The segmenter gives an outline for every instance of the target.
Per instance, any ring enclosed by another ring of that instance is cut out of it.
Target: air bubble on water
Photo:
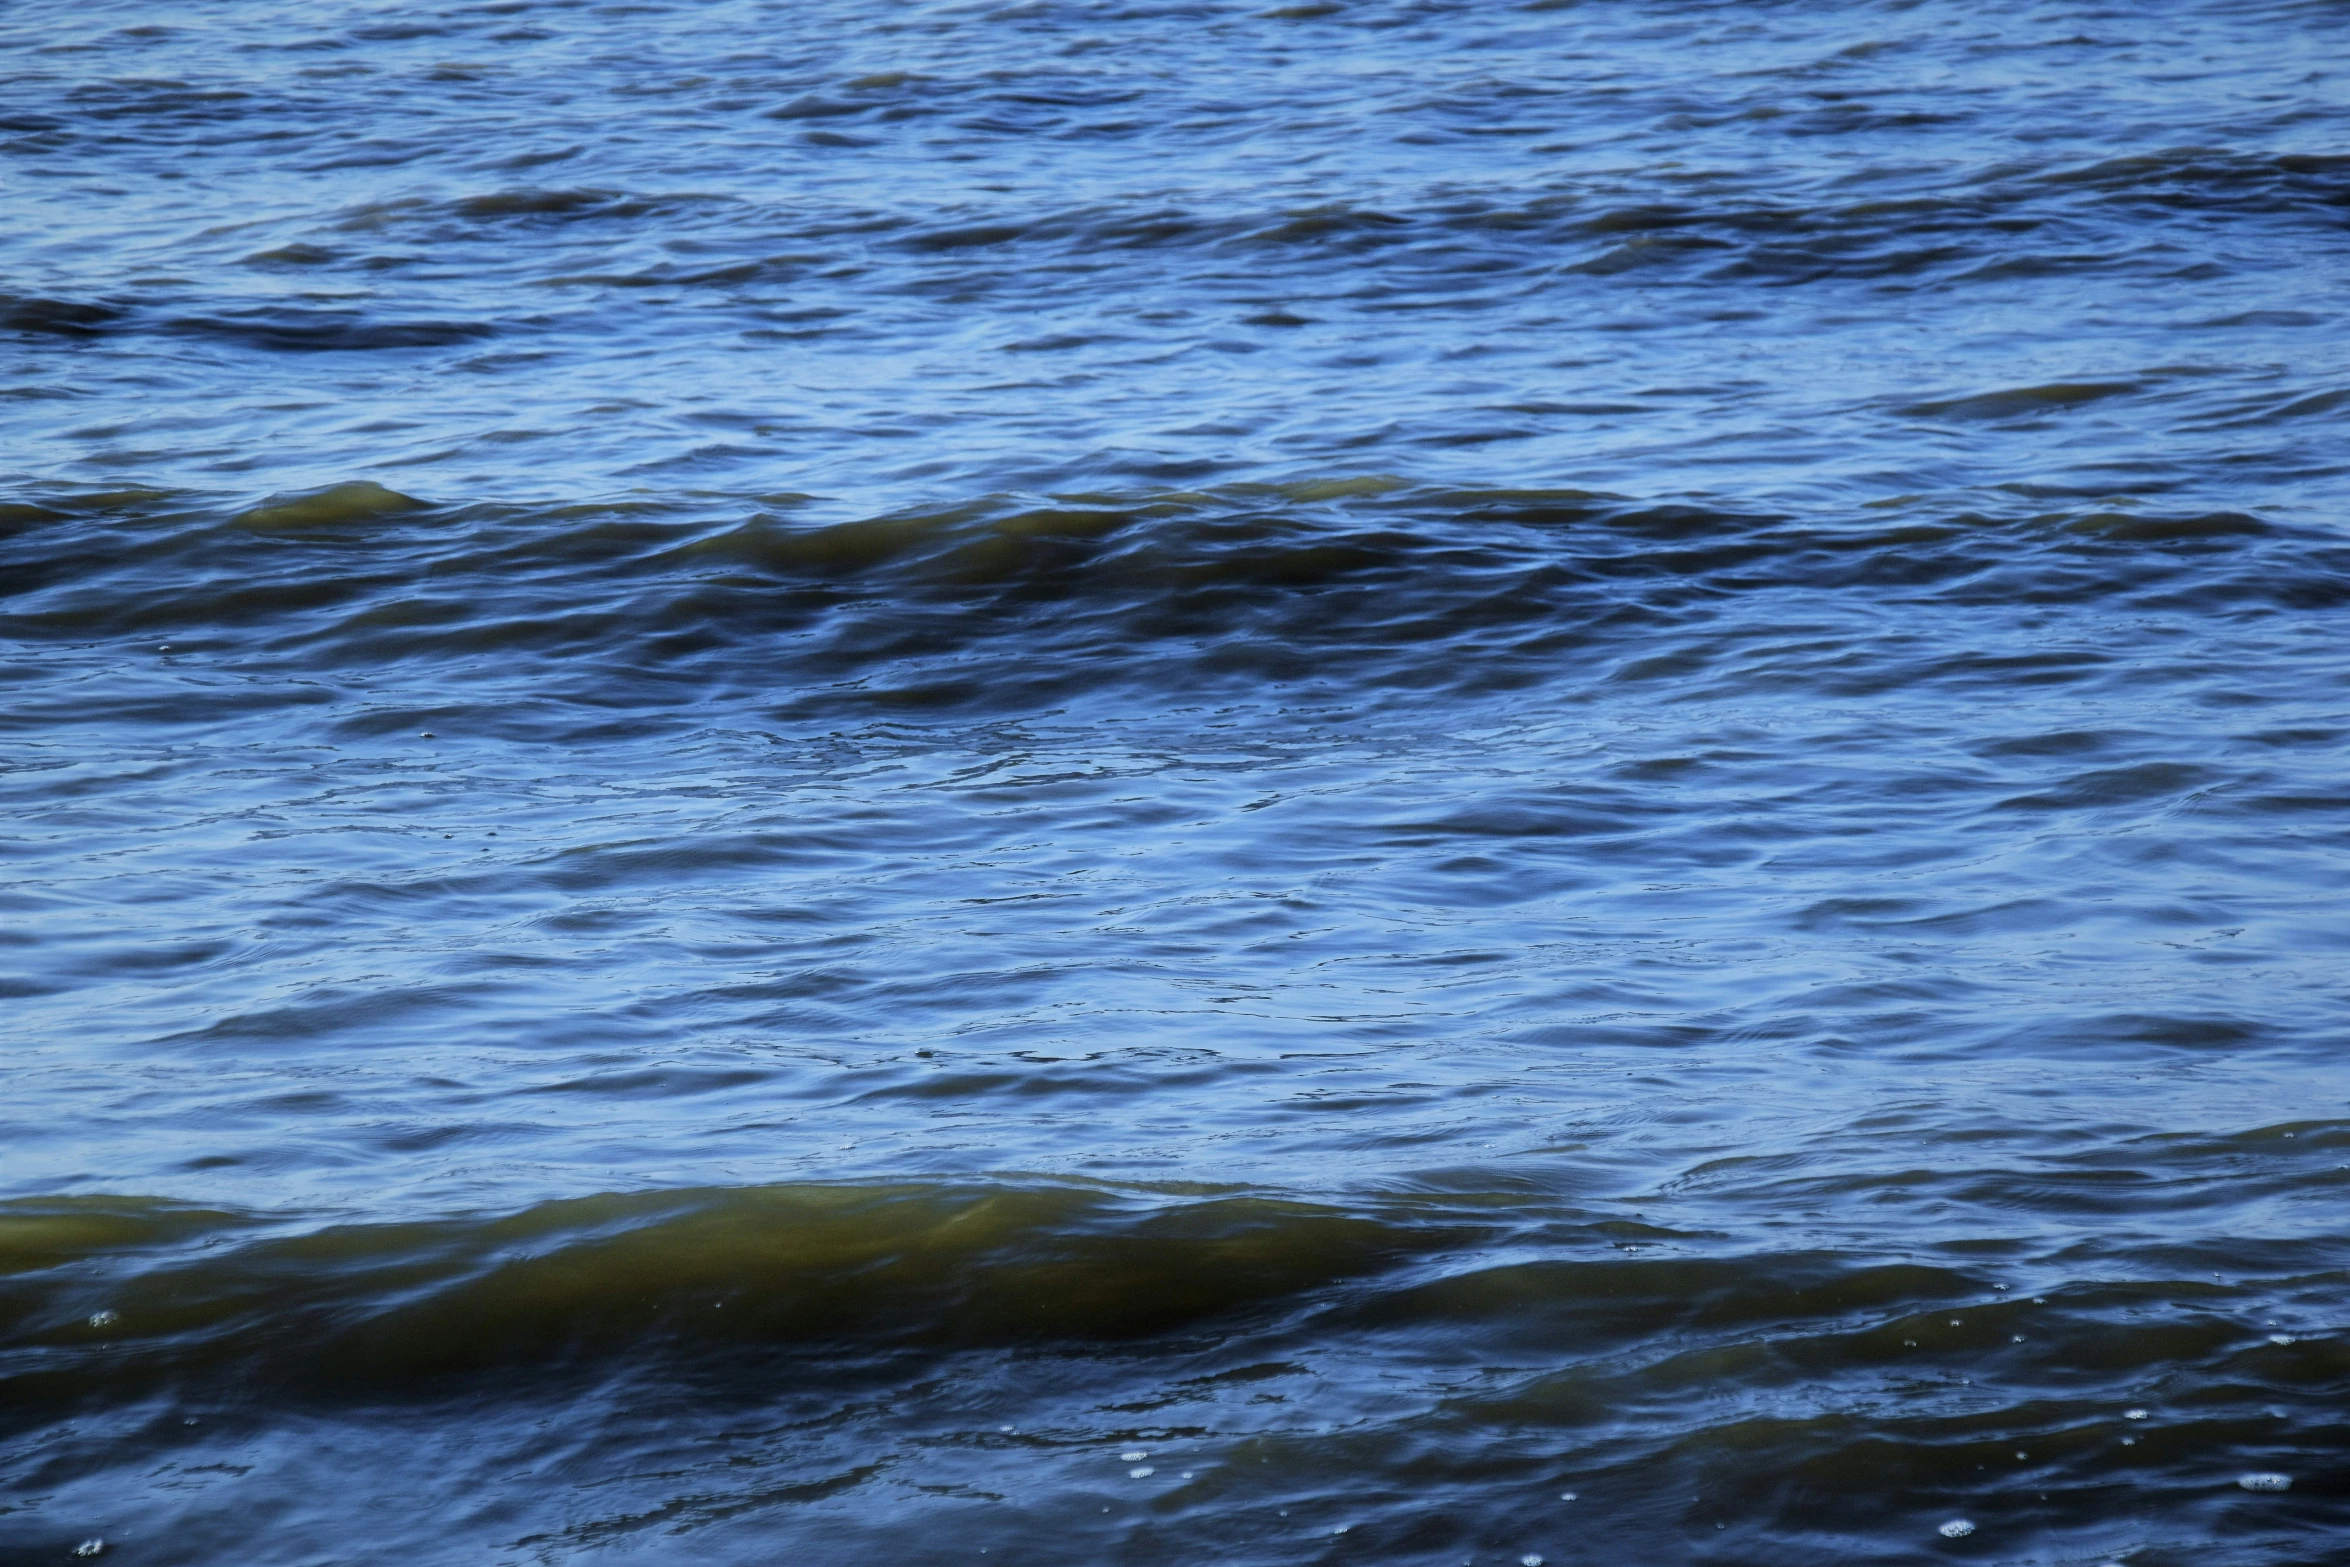
[[[2136,1421],[2148,1419],[2148,1411],[2143,1408],[2132,1408],[2124,1411],[2124,1418],[2129,1420]]]
[[[81,1542],[74,1548],[72,1554],[77,1557],[96,1557],[105,1551],[107,1542],[101,1537],[92,1537]]]
[[[1190,1480],[1194,1478],[1194,1471],[1182,1471],[1181,1478],[1185,1480]]]
[[[2024,1450],[2017,1450],[2014,1455],[2016,1461],[2027,1461],[2028,1455]]]
[[[1533,1553],[1526,1553],[1519,1558],[1522,1567],[1542,1567],[1544,1559],[1541,1555]]]
[[[1955,1319],[1950,1319],[1950,1325],[1954,1327],[1962,1325],[1963,1319]]]
[[[2281,1492],[2289,1490],[2292,1482],[2287,1475],[2271,1472],[2244,1473],[2236,1482],[2244,1490],[2256,1492]]]
[[[2046,1304],[2046,1297],[2033,1297],[2033,1304]]]
[[[2133,1446],[2137,1444],[2137,1438],[2133,1437],[2125,1437],[2121,1439],[2121,1445],[2126,1446]]]
[[[1007,1424],[1000,1427],[1000,1431],[1007,1434],[1015,1432],[1015,1427]]]
[[[1573,1501],[1578,1499],[1578,1493],[1570,1490],[1560,1493],[1560,1501]]]
[[[2012,1342],[2019,1344],[2025,1342],[2025,1336],[2020,1334],[2012,1335]]]
[[[1331,1529],[1334,1536],[1343,1535],[1349,1531],[1352,1525],[1342,1524]]]
[[[87,1319],[87,1325],[93,1328],[105,1328],[120,1321],[118,1312],[108,1309],[96,1312]]]
[[[1129,1470],[1129,1478],[1137,1480],[1147,1478],[1156,1472],[1152,1466],[1145,1465],[1136,1467]]]
[[[1134,1463],[1147,1459],[1150,1455],[1147,1450],[1131,1449],[1119,1453],[1120,1462]]]
[[[2296,1342],[2295,1336],[2287,1333],[2271,1333],[2268,1341],[2277,1345],[2289,1345]]]
[[[1964,1519],[1952,1519],[1938,1526],[1937,1532],[1944,1538],[1953,1539],[1965,1538],[1975,1532],[1975,1526],[1971,1521]]]

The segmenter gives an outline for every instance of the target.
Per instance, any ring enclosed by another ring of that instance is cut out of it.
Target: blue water
[[[2346,25],[2339,5],[1550,4],[140,6],[35,2],[0,12],[0,474],[0,1557],[158,1562],[1070,1562],[2310,1564],[2350,1538],[2350,965],[2350,739]]]

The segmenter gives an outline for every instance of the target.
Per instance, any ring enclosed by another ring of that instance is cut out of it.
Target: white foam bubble
[[[2268,1341],[2277,1345],[2289,1345],[2297,1341],[2295,1336],[2287,1333],[2271,1333]]]
[[[1120,1453],[1119,1458],[1121,1462],[1132,1463],[1147,1459],[1150,1455],[1146,1450],[1128,1450]]]
[[[1541,1555],[1533,1553],[1526,1553],[1519,1558],[1522,1567],[1542,1567],[1544,1559]]]
[[[1975,1526],[1971,1521],[1964,1519],[1951,1519],[1939,1525],[1937,1531],[1943,1538],[1956,1539],[1967,1537],[1975,1532]]]
[[[1578,1493],[1570,1490],[1560,1493],[1560,1501],[1573,1501],[1578,1499]]]
[[[88,1327],[103,1328],[117,1323],[120,1319],[118,1313],[107,1308],[92,1314],[87,1320]]]
[[[2256,1492],[2281,1492],[2289,1490],[2292,1483],[2289,1476],[2273,1472],[2257,1472],[2241,1475],[2236,1482],[2244,1490]]]
[[[2149,1412],[2143,1408],[2132,1408],[2124,1411],[2124,1418],[2133,1421],[2147,1420]]]
[[[94,1537],[81,1541],[71,1553],[76,1557],[95,1557],[103,1553],[107,1548],[105,1540],[101,1537]]]
[[[1145,1465],[1132,1468],[1128,1472],[1131,1479],[1143,1479],[1155,1474],[1155,1469],[1151,1466]]]

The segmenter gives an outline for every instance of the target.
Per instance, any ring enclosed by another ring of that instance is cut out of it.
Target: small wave
[[[966,1183],[664,1191],[563,1200],[504,1217],[351,1226],[238,1240],[259,1218],[133,1198],[0,1204],[0,1316],[21,1350],[7,1376],[60,1396],[60,1382],[97,1388],[162,1375],[262,1375],[306,1388],[389,1394],[422,1379],[600,1358],[832,1343],[959,1345],[1118,1341],[1172,1333],[1376,1274],[1473,1233],[1462,1227],[1244,1194],[1178,1199],[1067,1186]]]
[[[497,336],[500,328],[487,322],[433,320],[385,321],[356,312],[298,309],[279,306],[220,315],[179,317],[168,322],[166,329],[185,336],[214,338],[272,352],[341,352],[445,347]]]
[[[561,508],[433,504],[366,480],[227,509],[205,496],[44,490],[19,513],[4,548],[11,586],[0,625],[17,637],[189,636],[232,629],[250,652],[361,665],[502,651],[607,671],[660,669],[662,682],[770,683],[785,669],[798,703],[1026,704],[1121,680],[1337,679],[1351,685],[1486,687],[1556,677],[1562,649],[1615,678],[1740,687],[1775,680],[2000,680],[2029,673],[1954,643],[1923,664],[1881,670],[1702,653],[1689,639],[1747,618],[1757,595],[1791,594],[1864,630],[1877,616],[1938,601],[1963,610],[2093,598],[2209,610],[2350,603],[2350,549],[2243,514],[2097,508],[2000,516],[1814,518],[1571,490],[1461,489],[1372,476],[1283,485],[982,499],[830,523],[747,499],[731,520],[723,498],[687,495]],[[2092,678],[2105,658],[2087,649],[2030,654],[2030,679]]]
[[[2060,382],[1974,394],[1945,400],[1916,402],[1900,410],[1912,417],[1970,419],[2010,419],[2072,408],[2145,390],[2145,382],[2134,381]]]
[[[74,338],[94,338],[126,315],[124,307],[107,303],[39,297],[0,295],[0,330],[35,335]]]
[[[371,481],[352,481],[304,494],[277,497],[234,516],[234,524],[256,531],[285,533],[337,529],[428,508],[426,503]]]
[[[340,233],[373,233],[425,225],[449,238],[499,233],[514,224],[545,223],[564,225],[595,221],[625,222],[697,209],[735,205],[732,197],[694,192],[647,194],[612,188],[515,186],[437,201],[416,197],[402,197],[356,205],[337,214],[331,228]]]

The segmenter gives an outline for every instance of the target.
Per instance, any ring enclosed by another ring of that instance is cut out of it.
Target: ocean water
[[[18,0],[0,21],[0,1560],[184,1564],[2004,1564],[2232,1567],[2350,1562],[2350,18],[2338,0],[1852,0],[419,3]]]

